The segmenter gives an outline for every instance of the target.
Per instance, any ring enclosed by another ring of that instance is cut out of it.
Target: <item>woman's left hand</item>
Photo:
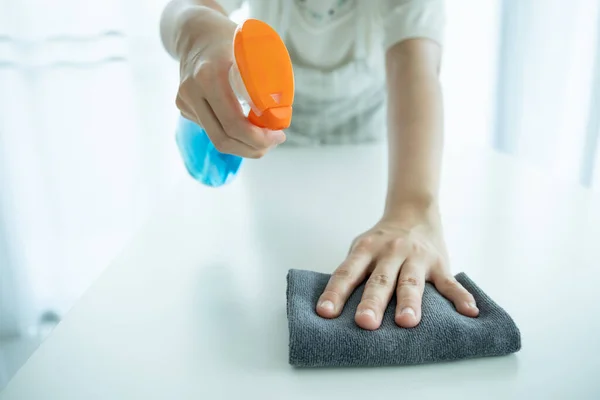
[[[328,284],[317,303],[317,313],[324,318],[334,318],[340,315],[347,300],[358,285],[368,278],[361,301],[356,310],[355,321],[362,328],[370,330],[378,329],[381,324],[384,312],[395,291],[397,298],[395,321],[397,325],[407,328],[415,327],[420,322],[422,297],[426,280],[432,282],[440,293],[453,302],[457,311],[465,316],[476,317],[479,312],[473,296],[451,275],[438,210],[426,212],[409,212],[399,216],[382,218],[375,226],[355,239],[346,260],[334,271]]]

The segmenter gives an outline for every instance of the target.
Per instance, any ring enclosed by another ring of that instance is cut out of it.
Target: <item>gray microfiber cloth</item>
[[[291,269],[287,277],[287,310],[289,329],[289,364],[298,367],[334,367],[406,365],[438,362],[480,357],[505,355],[519,351],[521,345],[520,332],[510,316],[492,300],[464,273],[460,273],[455,277],[474,297],[480,312],[477,318],[466,317],[458,313],[452,303],[441,295],[430,283],[426,284],[423,297],[421,322],[417,327],[409,329],[401,328],[395,324],[394,318],[396,303],[395,296],[385,311],[381,327],[374,331],[362,330],[354,321],[355,312],[363,293],[364,284],[356,289],[349,299],[340,316],[335,319],[324,319],[315,312],[316,304],[331,275],[316,272]]]

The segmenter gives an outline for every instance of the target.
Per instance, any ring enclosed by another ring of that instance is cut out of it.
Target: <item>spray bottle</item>
[[[294,79],[291,60],[285,44],[276,31],[264,22],[254,19],[248,19],[239,24],[234,34],[233,43],[234,61],[229,72],[229,81],[232,89],[242,107],[244,114],[253,125],[272,130],[282,130],[288,128],[291,122],[294,93]],[[243,160],[241,156],[220,153],[211,142],[205,130],[201,126],[181,116],[175,138],[186,169],[193,178],[208,186],[219,187],[231,181],[237,175]]]

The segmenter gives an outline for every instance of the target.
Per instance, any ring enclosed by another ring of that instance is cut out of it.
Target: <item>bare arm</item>
[[[422,297],[426,281],[432,282],[440,293],[453,302],[457,312],[474,318],[479,312],[473,296],[452,276],[443,236],[438,206],[438,197],[443,139],[442,96],[438,77],[441,49],[435,42],[427,39],[409,39],[396,44],[387,51],[386,58],[388,97],[389,171],[388,192],[384,216],[373,227],[356,238],[346,259],[334,273],[318,302],[317,313],[326,318],[334,318],[340,315],[344,305],[352,292],[363,280],[367,279],[361,301],[356,310],[355,321],[362,329],[379,329],[386,307],[395,292],[397,298],[395,321],[401,327],[412,328],[420,322],[422,314]]]
[[[236,155],[248,158],[260,158],[277,145],[285,142],[285,134],[281,131],[272,131],[255,126],[246,119],[229,83],[229,71],[233,62],[233,37],[237,25],[227,16],[242,2],[235,0],[170,0],[162,14],[160,24],[161,39],[166,50],[170,55],[179,61],[180,83],[176,98],[176,104],[183,117],[203,127],[215,148],[222,153]]]
[[[236,25],[229,19],[225,8],[218,2],[214,0],[171,0],[163,11],[160,23],[160,32],[163,45],[168,53],[176,59],[180,59],[182,55],[187,53],[193,46],[204,47],[214,34],[226,30],[231,31],[231,37]]]
[[[389,49],[386,56],[388,99],[389,171],[388,193],[385,214],[393,218],[400,215],[404,216],[406,211],[426,211],[437,206],[443,143],[443,118],[442,95],[438,76],[440,67],[441,49],[435,42],[425,39],[414,39],[401,42]]]

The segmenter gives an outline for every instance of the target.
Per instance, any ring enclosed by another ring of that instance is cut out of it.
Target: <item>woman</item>
[[[242,0],[172,0],[165,8],[161,21],[161,36],[166,50],[180,62],[181,81],[176,102],[183,114],[203,126],[211,140],[221,152],[251,158],[260,158],[271,149],[287,140],[287,144],[303,145],[357,143],[382,139],[378,133],[386,131],[389,150],[389,182],[384,214],[371,229],[361,234],[353,241],[348,256],[334,272],[316,307],[317,313],[326,319],[339,316],[351,292],[367,278],[367,283],[355,317],[356,323],[364,329],[375,330],[381,325],[383,313],[394,293],[398,296],[395,322],[401,327],[412,328],[421,320],[421,304],[425,281],[431,281],[440,293],[453,302],[458,313],[475,318],[479,312],[472,295],[456,281],[450,272],[439,212],[438,198],[443,137],[442,95],[439,80],[444,20],[444,0],[249,0],[250,15],[273,26],[285,41],[294,65],[296,88],[292,124],[288,132],[262,130],[250,124],[241,113],[229,85],[228,72],[233,60],[232,39],[236,25],[227,16],[241,4]]]

